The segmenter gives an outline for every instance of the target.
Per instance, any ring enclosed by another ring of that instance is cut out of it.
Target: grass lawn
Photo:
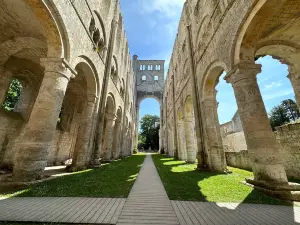
[[[232,174],[221,174],[209,172],[203,172],[195,171],[196,164],[187,164],[182,161],[177,161],[172,158],[167,158],[161,155],[157,154],[156,155],[152,155],[153,159],[168,195],[171,200],[187,200],[217,202],[238,202],[249,203],[272,204],[287,204],[287,203],[270,197],[252,188],[241,183],[246,178],[253,177],[252,172],[235,168],[228,167],[232,172]]]
[[[60,177],[37,184],[33,185],[25,190],[17,191],[19,192],[4,193],[0,193],[0,197],[14,196],[23,197],[120,197],[125,198],[128,196],[133,184],[135,181],[145,157],[145,155],[140,154],[116,161],[114,161],[109,164],[104,165],[97,169],[91,169],[75,173],[71,175]]]

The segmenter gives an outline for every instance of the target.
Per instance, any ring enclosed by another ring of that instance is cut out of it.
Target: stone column
[[[196,152],[197,152],[195,143],[194,128],[194,124],[192,118],[188,117],[185,117],[184,121],[185,135],[186,146],[187,158],[187,162],[190,163],[195,163],[196,157]]]
[[[0,105],[2,105],[5,100],[7,93],[8,90],[12,79],[12,74],[10,72],[6,71],[5,71],[4,67],[0,66]]]
[[[87,155],[91,152],[89,148],[90,146],[90,138],[92,134],[93,123],[94,115],[97,99],[97,97],[93,95],[89,95],[87,99],[87,104],[81,116],[80,121],[79,131],[78,131],[76,143],[72,161],[72,171],[77,171],[82,170],[87,168],[89,161],[88,163],[89,156]]]
[[[295,95],[296,102],[299,110],[300,108],[300,70],[299,72],[293,68],[289,68],[289,74],[287,76],[291,82]]]
[[[220,131],[220,127],[217,112],[217,106],[218,104],[216,100],[216,96],[211,96],[213,97],[207,97],[202,103],[203,108],[204,112],[204,129],[208,139],[207,144],[208,153],[209,159],[209,164],[210,170],[222,172],[226,170],[225,153],[224,154],[223,144]]]
[[[230,72],[226,75],[225,80],[229,83],[231,83],[234,90],[235,95],[238,107],[238,111],[241,119],[248,148],[248,152],[249,156],[252,161],[252,167],[254,174],[254,181],[258,185],[265,186],[272,185],[270,186],[287,185],[287,178],[285,170],[280,159],[281,157],[280,152],[273,133],[270,124],[258,85],[256,75],[261,72],[261,65],[250,63],[240,63]]]
[[[120,126],[120,121],[118,118],[117,120],[114,127],[113,141],[112,146],[112,158],[115,159],[119,158],[119,150],[118,148],[120,140],[119,138],[120,134],[119,136]]]
[[[184,126],[184,122],[183,122],[184,118],[182,118],[183,120],[179,120],[178,123],[178,138],[177,136],[178,140],[179,154],[179,159],[185,161],[187,160],[186,151],[185,135]]]
[[[21,133],[20,136],[16,142],[15,147],[17,147],[17,152],[14,159],[13,177],[15,181],[29,181],[39,179],[43,173],[45,167],[47,163],[47,157],[51,147],[52,140],[56,127],[66,89],[71,76],[71,73],[67,64],[62,58],[47,58],[41,60],[41,64],[45,67],[44,77],[28,122]]]
[[[111,161],[112,155],[112,151],[113,135],[113,131],[115,126],[116,116],[116,115],[112,113],[113,114],[107,114],[106,117],[106,125],[104,133],[103,153],[102,161],[106,162]]]

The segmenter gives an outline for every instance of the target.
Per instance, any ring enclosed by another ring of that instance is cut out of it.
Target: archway
[[[94,127],[93,125],[95,121],[95,111],[97,104],[98,89],[97,88],[98,84],[96,79],[97,75],[93,68],[93,65],[90,65],[89,62],[81,58],[75,68],[77,72],[77,75],[73,81],[72,79],[69,85],[71,90],[73,83],[73,94],[75,98],[71,98],[71,102],[75,110],[76,121],[73,117],[73,123],[78,123],[77,137],[75,141],[74,150],[72,160],[72,170],[81,170],[87,168],[91,159],[92,150],[93,144]]]
[[[183,161],[187,161],[186,143],[185,126],[185,119],[184,114],[181,108],[179,108],[177,112],[177,131],[178,149],[178,158]]]
[[[162,117],[161,112],[161,106],[159,101],[155,98],[144,98],[138,102],[137,107],[139,111],[138,112],[138,120],[139,142],[139,150],[154,150],[158,151],[160,147],[159,145],[160,143],[160,133],[161,135],[160,128],[160,121]]]
[[[215,61],[209,66],[205,72],[204,80],[203,85],[204,83],[201,101],[202,103],[204,120],[203,123],[206,141],[205,142],[206,155],[207,155],[209,166],[211,170],[223,172],[226,171],[226,163],[224,150],[223,146],[223,142],[221,137],[220,126],[218,115],[218,104],[216,99],[217,95],[216,87],[223,72],[226,71],[226,65],[221,62]]]
[[[112,147],[112,159],[118,159],[120,156],[121,148],[120,143],[121,145],[121,135],[120,130],[122,126],[122,111],[121,107],[119,107],[116,114],[116,120],[113,133],[113,138],[114,136]]]
[[[184,122],[185,140],[186,146],[187,162],[190,163],[195,163],[197,152],[196,134],[195,131],[195,123],[194,110],[193,101],[191,96],[188,96],[184,103]]]
[[[63,96],[66,90],[69,77],[67,76],[55,79],[49,79],[50,73],[55,71],[63,73],[67,71],[61,69],[69,58],[69,50],[67,34],[65,33],[64,26],[53,8],[47,5],[46,1],[31,1],[23,0],[19,1],[15,0],[9,1],[5,0],[0,10],[1,19],[0,28],[9,32],[2,32],[0,36],[0,100],[2,104],[6,95],[10,82],[12,78],[20,78],[24,85],[24,90],[16,109],[23,119],[6,118],[13,124],[18,124],[17,128],[13,125],[14,133],[14,139],[9,134],[12,130],[7,130],[0,134],[1,138],[4,137],[4,145],[10,154],[10,163],[13,167],[14,173],[14,179],[20,181],[26,181],[39,178],[43,172],[51,146],[51,141],[55,132],[56,122]],[[37,116],[44,118],[37,121]],[[57,87],[55,91],[51,86]],[[20,134],[20,129],[25,127]],[[65,36],[63,41],[61,35]],[[56,84],[60,82],[60,86]],[[12,5],[16,7],[9,7]]]
[[[103,134],[101,149],[101,157],[102,161],[107,162],[111,161],[112,157],[113,132],[114,130],[115,124],[116,118],[117,120],[116,113],[116,109],[115,100],[113,94],[110,93],[107,98],[106,102],[105,115]]]
[[[288,58],[282,49],[289,49],[280,47],[283,45],[299,49],[299,34],[298,29],[300,22],[298,15],[299,8],[294,6],[300,4],[300,1],[281,1],[277,2],[273,1],[259,0],[256,4],[245,20],[245,24],[241,25],[240,32],[237,36],[236,44],[233,55],[234,69],[227,77],[227,81],[231,83],[234,89],[236,98],[250,156],[255,177],[253,182],[257,185],[265,187],[272,182],[284,186],[288,185],[285,169],[282,162],[280,149],[272,132],[266,110],[257,81],[256,75],[261,72],[261,65],[255,63],[256,56],[261,56],[262,52],[258,52],[262,49],[264,54],[277,55],[275,56],[290,66],[289,70],[298,69],[298,62],[295,54],[291,54]],[[294,86],[298,90],[297,79],[295,75],[296,79],[292,80]],[[295,94],[299,92],[296,89]],[[260,29],[256,29],[259,25]],[[271,48],[266,46],[274,46]]]

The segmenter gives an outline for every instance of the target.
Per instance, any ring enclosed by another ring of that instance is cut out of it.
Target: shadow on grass
[[[273,198],[259,191],[252,188],[241,183],[244,179],[252,176],[252,172],[233,168],[229,168],[234,173],[230,174],[223,174],[211,172],[196,171],[196,164],[187,164],[182,161],[177,161],[172,158],[156,154],[158,155],[152,155],[154,162],[170,199],[170,200],[189,201],[211,202],[211,204],[207,206],[209,211],[213,209],[214,212],[209,212],[225,221],[216,224],[237,224],[235,219],[242,215],[246,217],[256,217],[255,220],[260,222],[258,224],[281,224],[275,221],[284,221],[284,224],[297,224],[294,219],[294,211],[293,207],[287,207],[281,208],[281,206],[267,208],[272,212],[267,212],[265,206],[257,205],[244,205],[240,203],[280,205],[290,206],[293,204]],[[237,203],[237,207],[233,209],[219,206],[217,202],[224,202]],[[260,209],[266,211],[261,213]],[[282,209],[285,213],[280,213]],[[255,222],[250,223],[255,225]],[[249,209],[249,216],[248,213],[248,207]],[[243,224],[242,222],[238,224]]]
[[[230,174],[222,174],[214,172],[202,172],[196,171],[196,164],[187,164],[183,161],[177,161],[172,158],[167,158],[160,155],[153,155],[153,159],[166,190],[171,200],[205,201],[212,202],[241,202],[248,203],[271,204],[281,204],[286,205],[287,203],[266,195],[263,193],[241,183],[246,178],[253,176],[252,172],[238,169],[236,168],[229,168],[234,173]]]
[[[83,171],[45,181],[31,186],[16,193],[15,191],[4,193],[15,196],[22,197],[118,197],[125,198],[128,196],[132,186],[136,179],[145,157],[144,155],[135,155],[130,157],[129,157],[122,160],[114,161],[109,164],[104,165],[97,169],[90,169]]]

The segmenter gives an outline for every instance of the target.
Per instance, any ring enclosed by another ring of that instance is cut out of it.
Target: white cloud
[[[263,98],[265,100],[269,100],[277,98],[284,96],[286,96],[294,93],[294,91],[292,90],[281,90],[283,91],[279,91],[275,93],[269,94],[264,95]]]
[[[173,17],[177,17],[178,15],[177,13],[178,9],[181,9],[185,1],[186,0],[152,0],[150,4],[148,0],[140,0],[139,3],[141,7],[142,10],[141,13],[149,13],[158,12],[162,13],[165,17],[171,18]]]
[[[266,90],[267,89],[277,88],[278,87],[283,86],[283,81],[281,80],[277,82],[271,82],[273,83],[264,85],[264,89]]]

